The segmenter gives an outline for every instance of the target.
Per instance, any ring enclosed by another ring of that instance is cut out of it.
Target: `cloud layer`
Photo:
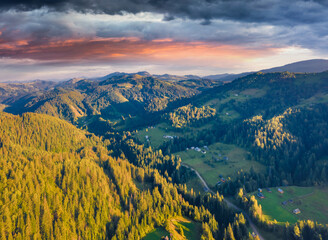
[[[325,57],[328,51],[328,8],[327,1],[314,0],[310,1],[300,0],[285,1],[281,0],[133,0],[102,0],[38,1],[6,0],[0,2],[0,73],[10,79],[17,78],[17,72],[29,72],[32,78],[42,72],[50,71],[57,72],[60,67],[66,74],[80,71],[87,66],[105,73],[106,65],[109,69],[126,71],[143,70],[162,72],[187,73],[201,74],[255,70],[309,58]]]
[[[109,0],[46,0],[2,0],[0,4],[0,8],[5,10],[9,9],[30,10],[38,9],[44,7],[59,11],[67,11],[71,10],[83,12],[103,13],[113,15],[125,12],[130,13],[151,12],[163,14],[167,20],[177,18],[203,19],[205,22],[212,19],[223,19],[250,22],[260,22],[295,25],[301,23],[306,23],[321,22],[327,18],[327,12],[328,2],[325,0],[264,0]]]

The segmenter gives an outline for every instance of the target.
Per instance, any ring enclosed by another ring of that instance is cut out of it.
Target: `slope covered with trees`
[[[202,223],[203,228],[202,233],[204,239],[222,239],[239,234],[237,239],[247,237],[246,224],[241,215],[237,217],[228,209],[221,196],[201,196],[187,191],[185,186],[173,184],[180,182],[176,177],[173,183],[172,177],[178,176],[181,166],[174,157],[164,156],[128,142],[114,153],[107,149],[120,146],[112,140],[114,146],[110,146],[110,141],[101,139],[81,130],[62,120],[45,115],[30,113],[17,116],[1,112],[0,137],[0,239],[9,239],[139,239],[157,226],[165,227],[166,221],[175,216],[184,216]],[[166,166],[168,162],[172,167],[172,171]],[[130,163],[123,154],[128,154]]]

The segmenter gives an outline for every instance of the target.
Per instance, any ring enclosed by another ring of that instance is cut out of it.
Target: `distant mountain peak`
[[[152,76],[149,72],[145,71],[139,71],[141,72],[137,72],[136,74],[142,76],[147,76],[145,77]]]
[[[308,60],[300,61],[281,66],[268,69],[261,70],[261,72],[267,73],[270,72],[283,72],[285,71],[299,73],[314,73],[323,72],[328,70],[328,60],[324,59],[312,59]]]

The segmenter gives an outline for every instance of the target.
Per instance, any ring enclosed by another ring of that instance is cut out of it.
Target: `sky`
[[[48,80],[103,76],[112,72],[128,72],[147,71],[154,74],[162,74],[166,73],[182,75],[187,74],[205,75],[225,73],[235,73],[259,70],[308,59],[327,58],[328,48],[328,0],[152,0],[0,0],[0,81],[15,81],[41,79]]]

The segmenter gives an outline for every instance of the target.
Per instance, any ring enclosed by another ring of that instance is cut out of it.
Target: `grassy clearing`
[[[143,144],[147,144],[149,143],[153,148],[157,148],[161,146],[164,142],[173,140],[166,138],[164,138],[165,135],[174,137],[174,136],[178,137],[187,136],[185,135],[191,136],[196,135],[197,132],[210,127],[213,126],[209,123],[197,128],[195,127],[188,127],[181,129],[176,129],[166,123],[161,123],[155,126],[150,126],[146,128],[139,130],[135,133],[135,137],[137,137]],[[148,136],[149,142],[147,140],[146,136]]]
[[[170,233],[163,228],[161,227],[154,229],[153,231],[146,235],[147,236],[142,239],[144,240],[160,240],[162,236],[170,236]]]
[[[142,142],[147,145],[147,141],[146,137],[147,135],[151,146],[155,148],[157,148],[161,145],[166,141],[171,141],[170,139],[166,139],[163,137],[164,135],[175,136],[179,136],[183,135],[178,131],[174,131],[169,125],[165,123],[162,123],[155,126],[153,126],[140,130],[136,133],[136,137]]]
[[[319,93],[315,95],[310,98],[306,99],[303,99],[298,106],[301,107],[305,107],[303,106],[310,107],[315,103],[327,103],[328,101],[328,94],[320,93]]]
[[[308,220],[308,219],[319,222],[319,223],[328,224],[328,188],[310,187],[300,187],[293,186],[289,187],[282,187],[285,193],[281,194],[277,191],[277,188],[271,188],[272,192],[270,193],[263,189],[263,193],[265,197],[264,199],[258,199],[258,201],[262,206],[263,212],[269,220],[276,220],[281,223],[285,222],[294,223],[299,220]],[[302,213],[296,215],[292,211],[298,207]],[[287,201],[286,206],[281,203]],[[288,202],[291,198],[292,202]]]
[[[220,119],[221,120],[227,122],[240,118],[240,114],[236,111],[229,108],[225,108],[221,113],[218,113],[218,115]]]
[[[167,225],[168,226],[168,230],[172,235],[173,239],[180,240],[186,240],[184,239],[192,240],[196,240],[200,239],[201,225],[200,223],[197,223],[186,218],[180,217],[175,217],[177,218],[170,219]],[[182,229],[183,233],[180,232],[180,229]]]
[[[221,143],[216,143],[208,146],[208,150],[202,147],[201,149],[206,151],[206,154],[191,149],[175,154],[181,156],[182,162],[189,165],[197,170],[209,185],[210,187],[215,185],[219,180],[219,175],[221,175],[227,179],[232,178],[240,171],[249,171],[252,166],[255,171],[260,171],[265,169],[264,166],[257,162],[253,161],[247,160],[248,156],[248,152],[243,149],[238,147],[234,145],[230,145]]]
[[[134,182],[137,188],[142,191],[152,190],[152,184],[147,182],[140,182],[136,180],[134,180]]]
[[[194,192],[199,193],[204,193],[204,188],[202,184],[197,176],[194,177],[186,182],[187,188],[190,191],[192,188]]]
[[[169,219],[166,225],[167,230],[162,227],[157,228],[147,235],[143,240],[157,240],[161,239],[161,237],[169,236],[171,235],[173,239],[178,240],[198,240],[200,239],[201,227],[201,223],[195,222],[183,217],[177,217],[175,218]],[[182,229],[183,233],[180,232],[180,229]]]

